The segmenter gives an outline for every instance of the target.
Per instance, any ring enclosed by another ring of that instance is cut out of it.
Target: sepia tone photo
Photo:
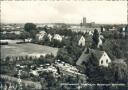
[[[1,17],[0,26],[0,86],[0,90],[128,90],[128,0],[1,0],[0,5],[0,19]]]

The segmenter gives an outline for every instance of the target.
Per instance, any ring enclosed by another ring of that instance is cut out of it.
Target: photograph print
[[[1,19],[0,32],[0,90],[128,90],[128,0],[1,0],[0,7],[0,17]]]

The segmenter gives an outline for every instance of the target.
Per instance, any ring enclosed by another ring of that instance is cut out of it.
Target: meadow
[[[36,56],[50,54],[52,53],[55,57],[56,56],[58,51],[58,48],[49,47],[49,46],[40,45],[29,43],[26,43],[22,44],[13,44],[5,45],[1,45],[1,58],[4,58],[8,56],[21,56],[32,55]]]

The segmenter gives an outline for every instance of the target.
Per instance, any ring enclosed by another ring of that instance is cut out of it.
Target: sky
[[[75,23],[73,24],[81,23],[82,18],[85,17],[87,18],[87,22],[93,22],[103,24],[126,24],[127,20],[127,2],[125,1],[72,1],[68,1],[64,0],[66,1],[2,1],[1,4],[1,22],[6,23],[24,23],[28,22],[39,23]]]

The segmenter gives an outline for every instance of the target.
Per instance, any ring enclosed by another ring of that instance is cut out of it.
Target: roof
[[[77,35],[72,39],[78,42],[81,38],[82,37],[86,38],[82,35]]]
[[[105,51],[101,51],[92,49],[91,52],[92,50],[91,54],[92,52],[95,58],[96,57],[97,60],[99,60]]]
[[[89,54],[85,54],[85,53],[87,49],[86,47],[79,59],[77,60],[76,65],[81,65],[84,60],[86,62],[89,58]]]
[[[81,66],[83,62],[87,62],[88,61],[91,54],[93,54],[96,59],[99,60],[100,60],[101,57],[105,51],[101,51],[92,49],[89,49],[89,53],[87,53],[87,49],[86,47],[79,59],[77,60],[76,65],[77,65]]]

